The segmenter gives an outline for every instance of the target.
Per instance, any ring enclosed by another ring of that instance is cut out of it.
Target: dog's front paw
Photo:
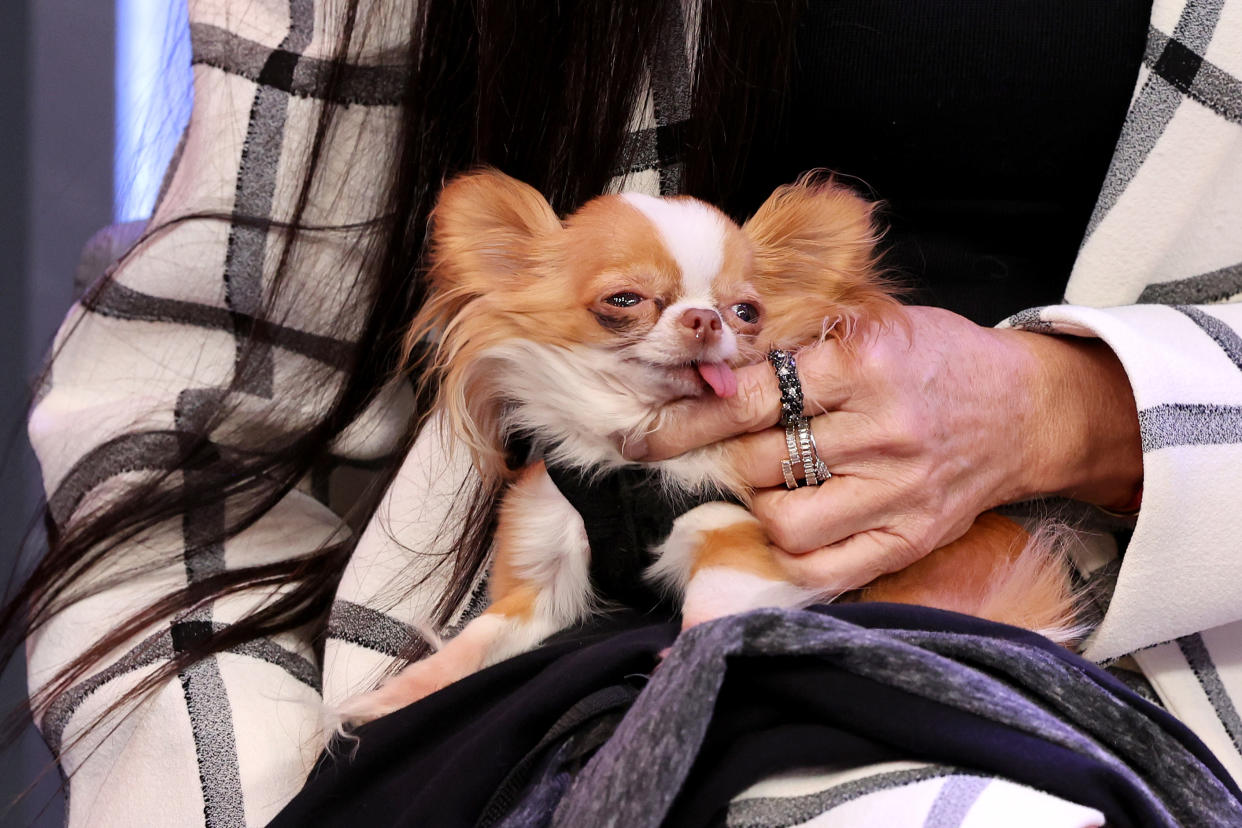
[[[387,679],[375,690],[350,698],[337,707],[335,711],[343,727],[352,728],[389,714],[416,702],[451,684],[457,678],[438,669],[429,659],[408,666],[396,675]]]

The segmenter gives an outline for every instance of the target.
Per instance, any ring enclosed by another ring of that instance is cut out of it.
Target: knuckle
[[[767,530],[769,538],[773,543],[785,551],[792,552],[794,551],[791,547],[792,534],[788,525],[784,519],[778,518],[765,521],[765,526]]]
[[[943,533],[933,544],[933,548],[937,548],[955,541],[964,536],[974,524],[975,518],[968,515],[964,515],[949,525]]]
[[[768,425],[769,420],[776,422],[776,405],[770,401],[761,383],[752,381],[740,384],[733,404],[727,408],[730,425],[740,429],[752,430]]]
[[[909,537],[902,537],[902,543],[895,548],[897,558],[903,566],[920,558],[932,551],[937,543],[939,534],[933,524],[929,521],[921,524],[914,528]]]
[[[796,555],[808,551],[811,547],[807,546],[805,536],[799,521],[786,513],[782,513],[765,522],[769,538],[775,545],[785,551]]]
[[[883,347],[878,347],[883,338],[869,338],[854,351],[850,361],[856,368],[859,374],[863,376],[882,377],[891,377],[896,373],[891,362],[889,350]]]
[[[814,411],[821,399],[845,388],[858,385],[857,359],[852,349],[845,348],[836,340],[829,340],[799,353],[798,373],[808,407]]]
[[[815,587],[821,586],[816,575],[819,570],[817,555],[802,555],[784,554],[777,557],[778,564],[791,582],[804,586]]]
[[[824,346],[818,346],[803,352],[799,355],[798,370],[798,378],[803,388],[804,395],[812,399],[816,390],[824,386],[831,380],[833,373],[833,366],[827,359],[822,356]]]
[[[916,453],[927,445],[928,439],[928,430],[926,421],[909,410],[902,408],[897,408],[890,411],[886,419],[885,427],[893,446],[904,453]]]
[[[901,567],[895,563],[901,556],[901,550],[905,542],[899,537],[882,529],[864,533],[865,538],[873,543],[868,555],[860,558],[855,575],[860,584],[868,583]]]

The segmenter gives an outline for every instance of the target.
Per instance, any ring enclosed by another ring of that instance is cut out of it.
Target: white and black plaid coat
[[[1115,581],[1113,598],[1086,655],[1104,661],[1132,653],[1164,705],[1192,726],[1236,778],[1242,778],[1242,327],[1242,61],[1242,0],[1155,0],[1144,61],[1127,118],[1062,305],[1025,311],[1010,322],[1029,329],[1103,338],[1117,352],[1131,380],[1141,417],[1145,481],[1143,504],[1122,562],[1103,554],[1087,564],[1097,582]],[[234,377],[235,359],[261,303],[278,254],[274,236],[244,226],[195,220],[157,236],[123,266],[109,288],[70,312],[50,376],[29,424],[52,512],[62,522],[167,464],[180,433],[200,433],[204,405],[229,394],[250,424],[212,423],[211,440],[228,447],[290,433],[317,419],[337,383],[357,325],[350,273],[358,272],[350,240],[328,235],[300,253],[276,313],[279,324],[262,329],[254,371]],[[60,756],[70,782],[71,825],[263,825],[298,789],[319,748],[320,700],[336,701],[375,680],[435,597],[436,583],[407,598],[399,590],[415,574],[401,545],[424,549],[449,510],[467,464],[428,435],[411,451],[387,500],[362,535],[339,590],[323,665],[304,636],[293,633],[249,643],[189,668],[114,727],[99,727]],[[302,176],[302,158],[318,114],[323,64],[335,41],[327,0],[190,0],[194,61],[194,116],[153,221],[205,209],[287,217]],[[216,547],[195,542],[224,519],[217,511],[194,512],[130,545],[131,561],[157,550],[197,550],[179,566],[131,580],[68,609],[28,644],[32,687],[152,595],[212,571],[307,552],[346,532],[338,493],[396,445],[413,406],[406,388],[396,388],[335,445],[335,461],[242,534]],[[382,192],[400,79],[382,61],[406,27],[388,0],[369,0],[362,20],[387,16],[387,25],[372,25],[338,100],[348,104],[325,148],[326,180],[312,195],[307,221],[329,224],[372,219]],[[242,594],[152,629],[65,696],[39,724],[53,749],[69,744],[103,708],[204,625],[226,625],[264,597]],[[656,151],[656,128],[685,116],[676,93],[685,63],[674,59],[657,71],[639,140],[650,146],[621,185],[654,193],[675,189],[677,171]],[[877,791],[901,808],[903,784],[889,769],[849,781],[854,796]],[[829,789],[843,781],[827,776],[805,784]],[[123,438],[138,428],[153,435]]]

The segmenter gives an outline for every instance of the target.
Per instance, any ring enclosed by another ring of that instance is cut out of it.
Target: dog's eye
[[[757,322],[760,316],[758,308],[752,304],[743,302],[734,305],[730,308],[741,321],[750,324]]]
[[[631,292],[623,292],[607,297],[603,301],[608,304],[617,307],[625,308],[632,307],[643,301],[643,297],[638,294]]]

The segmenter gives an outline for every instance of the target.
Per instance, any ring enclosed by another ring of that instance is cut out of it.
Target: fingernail
[[[620,448],[622,456],[627,460],[632,461],[639,461],[643,459],[648,455],[649,451],[648,443],[644,437],[622,437],[620,443]]]

